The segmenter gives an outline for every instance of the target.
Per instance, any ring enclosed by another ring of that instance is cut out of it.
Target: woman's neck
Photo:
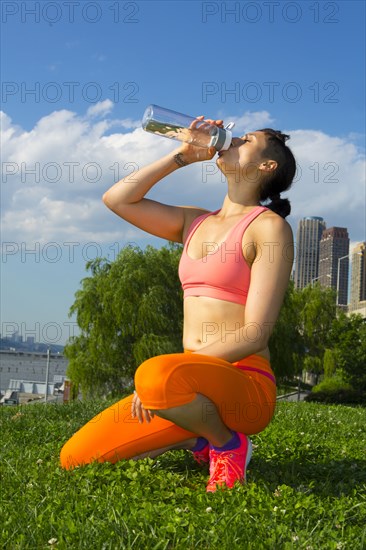
[[[230,198],[228,193],[224,198],[223,204],[220,211],[220,216],[226,217],[245,214],[257,206],[261,206],[257,198],[249,197],[244,201],[242,197],[240,201],[235,200],[235,201]]]

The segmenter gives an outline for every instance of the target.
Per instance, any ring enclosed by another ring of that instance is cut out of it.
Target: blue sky
[[[165,244],[118,220],[101,202],[102,193],[119,178],[135,167],[148,163],[175,147],[174,143],[144,133],[138,125],[146,106],[151,102],[186,113],[235,120],[237,133],[269,125],[287,132],[299,165],[299,176],[288,196],[292,202],[292,214],[288,219],[295,232],[299,218],[309,215],[323,216],[329,226],[347,226],[352,244],[365,239],[365,207],[364,158],[365,122],[364,98],[365,4],[360,1],[179,2],[122,2],[107,0],[98,2],[2,2],[2,127],[3,131],[2,220],[2,335],[14,330],[40,340],[63,344],[73,327],[69,325],[68,311],[81,279],[86,275],[85,262],[101,253],[113,259],[117,251],[128,242],[159,245]],[[226,189],[218,173],[204,178],[204,168],[196,165],[177,172],[152,191],[152,197],[168,203],[195,204],[214,209],[220,206]]]

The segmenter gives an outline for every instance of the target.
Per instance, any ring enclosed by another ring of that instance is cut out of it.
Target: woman
[[[154,457],[170,449],[189,448],[198,462],[210,464],[210,476],[206,491],[213,492],[219,487],[230,487],[245,481],[247,466],[251,456],[251,443],[248,436],[263,431],[274,414],[276,395],[275,378],[269,362],[268,341],[279,313],[289,279],[293,261],[293,238],[291,228],[284,218],[290,211],[289,200],[280,198],[280,193],[290,187],[296,170],[295,159],[285,143],[288,136],[270,129],[262,129],[233,140],[229,149],[218,154],[217,165],[227,179],[228,190],[220,210],[213,213],[201,208],[170,206],[145,198],[149,190],[163,178],[186,165],[212,159],[217,151],[183,144],[177,149],[112,186],[103,197],[105,204],[116,214],[143,230],[167,240],[184,243],[179,272],[184,292],[184,322],[183,345],[185,352],[154,357],[144,362],[135,372],[135,393],[120,401],[90,421],[66,443],[61,453],[61,464],[67,468],[97,460],[114,462],[123,458]],[[222,121],[207,120],[206,124],[222,125]],[[272,200],[266,208],[260,204],[268,199]],[[203,117],[196,117],[201,124]]]

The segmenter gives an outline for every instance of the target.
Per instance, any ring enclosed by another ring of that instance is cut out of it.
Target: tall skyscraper
[[[361,242],[356,245],[351,254],[352,258],[351,290],[349,311],[352,312],[356,311],[362,313],[363,311],[366,318],[366,242]]]
[[[323,231],[319,246],[319,281],[322,286],[326,287],[330,287],[338,291],[338,295],[337,304],[346,306],[348,302],[349,251],[349,238],[347,229],[340,227],[331,227]]]
[[[319,244],[323,230],[326,228],[326,224],[322,217],[305,217],[299,221],[296,240],[296,254],[294,279],[295,287],[301,289],[312,283],[314,279],[318,279]]]

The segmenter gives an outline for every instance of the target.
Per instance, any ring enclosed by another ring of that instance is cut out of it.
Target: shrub
[[[310,402],[318,402],[328,404],[352,404],[366,406],[366,393],[364,392],[351,389],[334,389],[336,390],[321,391],[313,392],[305,397],[305,401]]]
[[[322,392],[333,392],[343,390],[349,390],[353,387],[347,382],[338,374],[332,377],[328,377],[318,384],[311,390],[315,393]]]

